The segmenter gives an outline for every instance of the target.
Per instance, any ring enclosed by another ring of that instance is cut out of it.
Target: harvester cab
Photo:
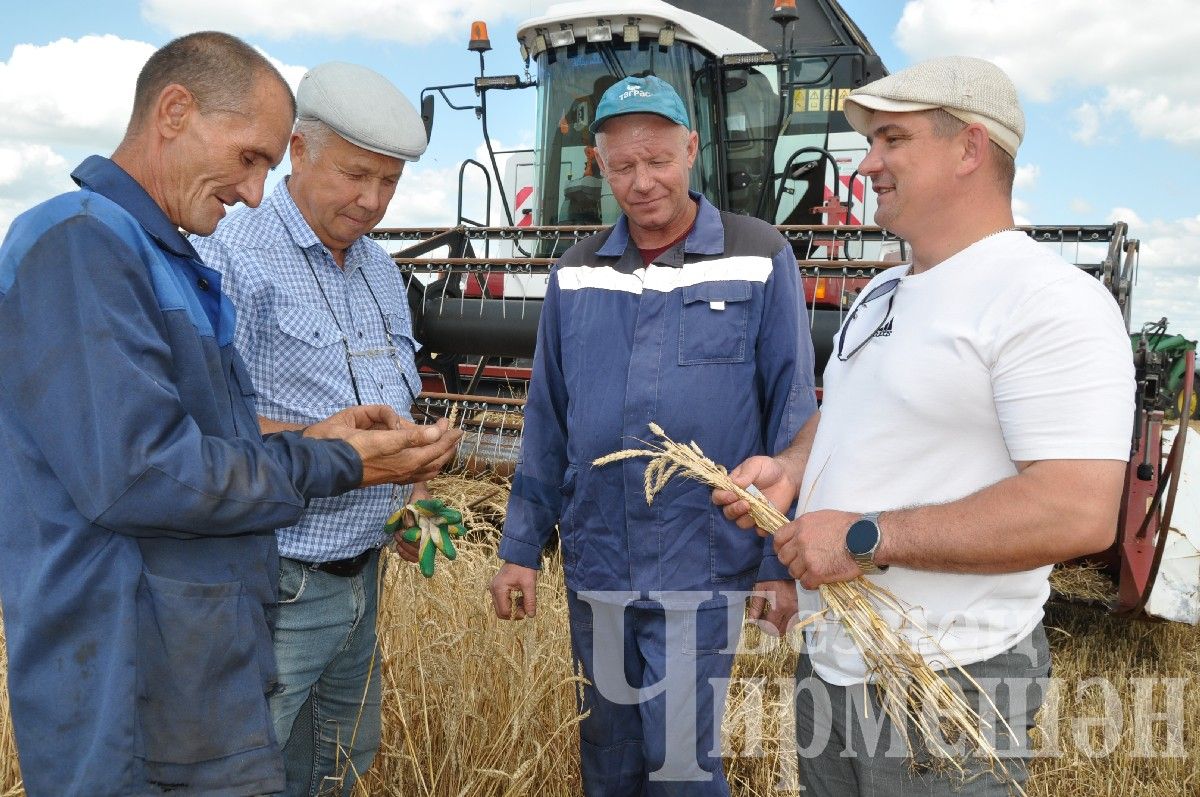
[[[850,91],[887,73],[867,39],[835,0],[589,0],[556,5],[518,27],[518,45],[527,68],[526,75],[488,76],[483,55],[491,48],[483,24],[474,24],[470,49],[480,54],[480,74],[473,82],[431,87],[422,92],[422,110],[430,127],[437,96],[452,109],[472,110],[480,121],[491,168],[470,159],[460,168],[458,215],[452,228],[376,230],[374,237],[392,242],[396,264],[409,278],[411,306],[428,382],[417,408],[432,416],[451,416],[467,430],[459,460],[469,466],[510,474],[517,458],[523,421],[522,401],[545,285],[554,260],[571,244],[615,221],[620,211],[600,172],[590,127],[600,95],[611,85],[632,76],[656,75],[678,88],[701,143],[690,183],[717,207],[773,221],[792,245],[800,268],[819,378],[846,310],[871,276],[906,259],[905,243],[866,223],[873,217],[873,198],[857,171],[868,145],[846,122],[841,107]],[[1165,327],[1133,336],[1138,378],[1138,410],[1120,522],[1110,551],[1094,558],[1113,580],[1112,609],[1200,623],[1200,527],[1191,539],[1172,527],[1172,514],[1181,481],[1186,433],[1176,434],[1167,457],[1164,394],[1190,408],[1195,349],[1165,336]],[[1105,225],[1030,226],[1021,229],[1098,280],[1115,297],[1128,327],[1140,246],[1122,222]],[[535,149],[496,153],[488,133],[487,99],[490,91],[536,88]],[[487,201],[478,219],[465,215],[464,176],[473,171],[484,174]],[[452,91],[474,88],[476,104],[455,104]],[[491,222],[493,187],[505,218],[498,227]],[[498,155],[508,157],[502,174]]]
[[[654,75],[677,87],[701,142],[691,184],[720,208],[787,224],[821,224],[838,214],[841,221],[863,218],[862,180],[839,212],[820,209],[854,180],[854,168],[865,153],[865,141],[850,129],[839,109],[850,89],[886,74],[879,57],[835,2],[810,2],[776,14],[770,2],[729,3],[718,0],[668,3],[646,0],[641,2],[571,3],[551,7],[547,15],[525,22],[518,31],[519,44],[538,68],[538,95],[534,219],[541,225],[608,225],[620,212],[598,171],[590,126],[599,98],[608,87],[628,77]]]
[[[480,122],[492,169],[470,159],[460,168],[458,218],[449,230],[379,230],[375,237],[408,242],[396,261],[418,278],[411,296],[418,337],[430,355],[425,364],[451,393],[504,392],[496,383],[520,373],[510,367],[531,356],[545,280],[552,260],[581,237],[615,221],[620,211],[599,170],[591,124],[599,98],[610,85],[632,76],[656,75],[678,88],[699,138],[699,154],[692,170],[692,186],[721,209],[763,218],[782,226],[801,262],[820,372],[843,312],[876,269],[899,261],[904,243],[863,224],[873,213],[873,197],[856,171],[868,145],[847,123],[840,109],[850,90],[887,74],[877,53],[835,0],[747,0],[738,4],[719,0],[612,0],[562,3],[520,26],[517,41],[526,64],[537,69],[537,76],[487,76],[482,62],[490,45],[481,22],[474,25],[470,48],[480,54],[480,75],[473,82],[429,87],[422,94],[423,115],[432,129],[436,96],[454,110],[473,110]],[[507,152],[508,168],[501,173],[488,131],[487,98],[492,90],[536,89],[535,149]],[[481,171],[488,199],[475,219],[464,213],[463,177]],[[474,87],[478,104],[454,103],[449,92]],[[504,227],[491,227],[492,188],[498,193]],[[431,251],[457,272],[429,271]]]

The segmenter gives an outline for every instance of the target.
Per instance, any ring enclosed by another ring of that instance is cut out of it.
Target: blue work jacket
[[[268,613],[276,600],[277,556],[273,529],[295,523],[309,498],[350,490],[361,480],[362,463],[351,447],[287,434],[260,436],[251,385],[232,345],[233,307],[222,294],[220,274],[203,266],[193,249],[138,183],[110,160],[92,156],[72,174],[82,189],[44,202],[15,220],[0,250],[0,434],[6,455],[0,461],[0,591],[7,642],[12,715],[25,785],[30,795],[248,795],[280,791],[285,780],[265,698],[276,680]]]
[[[746,589],[758,579],[789,578],[767,540],[737,528],[711,503],[709,487],[676,476],[649,506],[643,492],[644,458],[596,468],[592,460],[616,450],[645,447],[649,422],[657,422],[675,441],[695,441],[709,458],[731,469],[751,455],[782,451],[815,409],[812,345],[804,319],[797,266],[791,248],[774,228],[759,220],[722,212],[693,192],[700,209],[688,238],[645,267],[623,217],[611,228],[566,251],[552,272],[541,316],[518,467],[498,555],[506,561],[537,568],[543,547],[558,524],[568,588],[578,591],[638,591]]]

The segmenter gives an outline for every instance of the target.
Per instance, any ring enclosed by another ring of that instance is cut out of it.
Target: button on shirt
[[[236,307],[235,345],[245,360],[256,391],[258,414],[282,422],[311,424],[356,404],[388,403],[406,419],[421,385],[413,357],[418,346],[411,332],[411,321],[403,278],[382,246],[363,237],[348,248],[342,269],[308,225],[283,182],[256,208],[242,208],[223,220],[212,237],[191,239],[205,262],[223,274],[223,287]],[[335,498],[312,501],[298,525],[277,531],[280,555],[305,561],[323,562],[350,557],[389,541],[381,529],[394,504],[407,499],[410,490],[385,485],[363,489]]]

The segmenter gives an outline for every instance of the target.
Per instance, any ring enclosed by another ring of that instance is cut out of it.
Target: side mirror
[[[425,129],[427,140],[431,140],[431,135],[434,119],[435,96],[431,94],[422,96],[421,101],[421,118]]]

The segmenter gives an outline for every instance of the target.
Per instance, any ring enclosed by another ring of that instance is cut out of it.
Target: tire
[[[1200,395],[1197,391],[1200,385],[1194,385],[1191,399],[1190,412],[1184,412],[1183,402],[1184,400],[1184,387],[1181,385],[1176,394],[1170,410],[1175,417],[1182,419],[1186,418],[1195,419],[1200,419]]]

